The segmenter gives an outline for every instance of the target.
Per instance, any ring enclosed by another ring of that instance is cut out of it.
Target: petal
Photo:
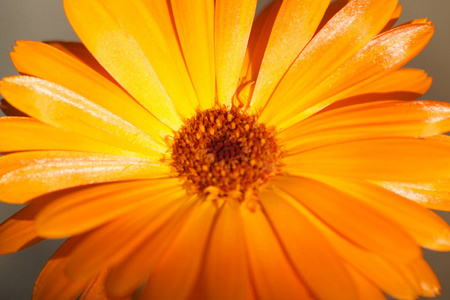
[[[446,179],[450,177],[450,144],[446,144],[436,140],[429,139],[397,138],[387,138],[385,139],[362,140],[332,145],[306,151],[283,159],[284,171],[294,175],[311,174],[334,176],[342,178],[351,178],[368,179],[382,181],[429,181]]]
[[[86,288],[83,293],[79,299],[80,300],[132,300],[133,298],[132,296],[128,297],[118,298],[113,298],[109,297],[106,293],[105,286],[105,280],[107,276],[107,271],[103,272],[98,276],[93,279],[88,283]]]
[[[399,299],[416,299],[418,296],[418,289],[411,282],[407,280],[399,270],[388,260],[371,252],[362,249],[333,230],[315,215],[303,206],[297,200],[278,189],[273,189],[278,195],[294,207],[314,225],[328,240],[332,245],[336,252],[353,268],[362,274],[377,286],[378,286],[385,292]]]
[[[133,181],[127,182],[106,184],[83,189],[80,191],[67,194],[55,199],[44,209],[39,214],[36,220],[36,228],[40,235],[49,238],[60,238],[70,236],[84,232],[107,222],[121,215],[148,203],[163,204],[164,198],[180,191],[179,185],[176,179],[157,179],[155,180]],[[161,202],[153,203],[158,200]]]
[[[1,99],[0,102],[0,108],[1,112],[0,113],[3,112],[3,114],[7,116],[24,117],[28,117],[27,115],[14,107],[4,99]]]
[[[303,282],[293,268],[288,258],[285,254],[268,220],[261,210],[251,211],[245,207],[241,210],[248,251],[249,265],[257,299],[266,300],[285,299],[283,300],[296,299],[313,299]]]
[[[88,283],[89,280],[72,280],[67,277],[65,273],[65,269],[68,258],[73,249],[83,237],[82,236],[78,236],[69,239],[60,247],[50,259],[40,273],[35,285],[32,300],[46,300],[50,299],[71,300],[76,299],[78,295],[82,292]]]
[[[206,299],[225,300],[244,300],[251,299],[253,293],[248,270],[245,243],[245,237],[243,231],[240,206],[231,201],[225,203],[222,207],[213,229],[207,251],[204,269],[200,284],[206,285]]]
[[[429,23],[425,24],[416,24],[401,26],[393,29],[378,36],[374,39],[343,65],[309,92],[301,95],[302,101],[295,105],[293,109],[279,118],[280,122],[280,126],[285,128],[311,115],[330,104],[333,98],[327,99],[340,91],[371,78],[373,80],[400,68],[418,54],[427,44],[431,38],[434,32],[434,26]],[[281,119],[287,117],[288,121]]]
[[[305,95],[320,83],[362,48],[385,26],[397,5],[398,0],[369,0],[367,1],[351,1],[332,18],[314,37],[308,45],[297,58],[281,80],[271,97],[260,117],[260,121],[272,125],[276,124],[295,109],[297,105],[304,104],[304,101],[291,101]],[[285,108],[280,114],[279,107]]]
[[[382,300],[386,300],[386,298],[377,286],[376,286],[352,267],[348,266],[348,270],[351,275],[354,282],[357,288],[358,294],[358,299]]]
[[[35,76],[49,81],[62,86],[99,105],[144,131],[156,139],[160,139],[165,136],[171,134],[171,130],[149,113],[117,85],[104,77],[83,63],[67,54],[49,45],[43,43],[26,41],[18,41],[15,52],[11,53],[12,60],[16,68],[20,73]]]
[[[172,0],[170,1],[174,19],[186,63],[202,109],[211,109],[215,102],[215,67],[214,44],[214,1],[180,1]]]
[[[277,179],[275,185],[293,197],[330,227],[345,238],[362,248],[397,261],[408,262],[421,256],[421,251],[417,244],[408,236],[406,232],[372,208],[355,198],[341,192],[327,185],[314,180],[298,177],[284,176]]]
[[[209,235],[217,209],[214,203],[210,202],[203,202],[194,207],[191,215],[182,228],[170,247],[162,258],[157,268],[152,272],[141,297],[149,299],[164,299],[179,300],[186,299],[193,287],[198,277]]]
[[[441,287],[438,279],[432,269],[424,259],[419,259],[413,263],[409,266],[408,271],[412,272],[415,276],[419,282],[422,292],[421,296],[430,297],[435,297],[440,294]]]
[[[167,177],[170,171],[168,167],[149,160],[132,157],[115,155],[74,152],[42,151],[44,152],[23,152],[4,156],[0,158],[0,199],[5,202],[22,204],[36,197],[50,192],[77,186],[97,183],[126,180],[160,178]]]
[[[313,36],[330,1],[324,1],[308,0],[304,1],[294,0],[284,0],[279,9],[271,31],[259,72],[252,98],[252,104],[256,108],[263,107],[278,83],[287,70]]]
[[[0,140],[4,141],[0,146],[0,152],[11,152],[33,150],[65,150],[103,153],[129,155],[133,155],[133,152],[128,152],[122,149],[100,142],[91,139],[65,130],[50,126],[31,118],[19,117],[1,117],[0,124],[2,129],[0,132]]]
[[[235,93],[239,79],[246,51],[248,41],[256,7],[256,0],[250,0],[246,1],[238,0],[217,0],[215,3],[215,50],[216,72],[217,95],[219,102],[226,105],[230,106],[232,97]]]
[[[401,101],[376,101],[378,102],[342,107],[315,115],[295,125],[280,133],[279,136],[286,145],[286,150],[290,153],[296,153],[310,149],[338,143],[368,139],[388,137],[426,137],[450,131],[450,105],[444,102],[426,101],[405,102]]]
[[[197,197],[190,198],[188,196],[179,200],[180,206],[176,211],[176,214],[168,219],[168,223],[158,230],[135,250],[132,255],[115,266],[111,267],[111,271],[106,281],[107,294],[117,297],[123,297],[134,293],[154,271],[177,237],[179,232],[183,229],[187,221],[191,216],[194,207],[198,201]],[[192,249],[189,247],[182,250]]]
[[[73,92],[51,82],[32,77],[24,76],[14,76],[12,77],[4,78],[0,86],[0,91],[5,98],[13,105],[22,111],[35,118],[47,124],[86,136],[95,140],[101,141],[123,149],[140,153],[151,156],[152,155],[158,157],[158,152],[164,151],[166,146],[157,141],[153,138],[116,115],[93,103],[81,96]]]
[[[194,114],[196,98],[175,38],[171,21],[168,14],[166,1],[135,1],[131,3],[119,1],[64,0],[66,14],[72,26],[84,44],[105,69],[141,104],[160,120],[175,130],[182,124],[179,115],[188,116]],[[162,14],[160,20],[156,17],[158,13]],[[150,12],[152,6],[156,6],[154,10]]]
[[[339,107],[375,101],[396,99],[401,100],[415,100],[427,92],[431,86],[432,80],[423,70],[404,68],[375,79],[370,78],[343,91],[327,99],[332,104],[321,111],[324,111],[333,109]]]
[[[450,226],[433,212],[415,203],[386,190],[369,183],[361,181],[352,181],[326,177],[318,179],[354,197],[367,204],[372,208],[395,223],[409,233],[415,239],[417,243],[423,247],[435,250],[446,251],[450,251]]]
[[[180,205],[179,201],[183,199],[183,193],[172,193],[159,196],[154,196],[148,204],[142,204],[137,208],[132,211],[124,213],[110,222],[101,227],[94,230],[79,244],[73,252],[67,266],[67,273],[70,277],[79,279],[88,278],[103,270],[111,267],[133,255],[133,252],[144,243],[158,230],[164,226],[177,211]]]
[[[273,191],[268,190],[261,195],[263,207],[274,229],[293,265],[314,296],[318,299],[343,299],[348,300],[357,298],[356,288],[340,257],[336,254],[329,243],[322,235],[302,214],[297,211],[284,200],[276,195]]]

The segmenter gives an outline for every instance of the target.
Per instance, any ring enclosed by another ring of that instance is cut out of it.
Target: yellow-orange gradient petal
[[[247,246],[250,270],[257,299],[266,300],[274,300],[283,299],[287,300],[302,299],[314,299],[307,289],[305,284],[295,271],[276,235],[271,227],[267,218],[259,208],[253,212],[245,208],[241,210]]]
[[[74,92],[99,105],[144,131],[155,138],[161,138],[172,133],[170,128],[163,124],[141,106],[117,85],[104,77],[83,63],[67,54],[49,45],[43,43],[27,41],[19,41],[15,43],[19,46],[14,47],[15,52],[11,53],[11,57],[16,68],[20,73],[35,76],[52,82],[60,85]]]
[[[61,151],[39,151],[35,152],[21,152],[0,157],[0,200],[9,203],[24,203],[35,197],[54,191],[89,184],[106,182],[139,179],[160,178],[167,177],[170,173],[169,167],[146,159],[116,155]]]
[[[164,151],[166,146],[152,137],[116,115],[83,97],[61,86],[45,80],[26,76],[5,77],[0,86],[0,92],[12,105],[31,116],[43,122],[56,127],[74,132],[117,147],[149,156],[159,157],[159,152]]]
[[[276,193],[306,217],[326,237],[343,260],[356,270],[362,274],[382,290],[387,293],[399,299],[416,299],[419,295],[419,291],[420,287],[414,285],[404,277],[402,273],[397,269],[395,265],[386,259],[370,251],[364,250],[334,231],[315,215],[303,206],[298,200],[278,189],[274,189]]]
[[[212,231],[206,255],[204,268],[200,282],[204,287],[206,299],[227,300],[231,299],[238,300],[244,300],[251,299],[253,293],[248,268],[248,261],[246,251],[246,241],[244,236],[240,206],[232,201],[223,204]]]
[[[198,204],[198,198],[186,196],[178,201],[180,205],[173,216],[169,218],[167,223],[163,224],[163,226],[137,247],[132,255],[115,266],[111,267],[111,270],[106,281],[106,286],[108,294],[117,297],[123,297],[134,293],[144,282],[160,263],[162,258],[167,252],[183,227],[192,214],[194,206]],[[190,247],[179,250],[190,251]]]
[[[357,292],[352,280],[344,265],[329,243],[322,235],[301,213],[297,211],[284,200],[276,195],[273,191],[267,190],[261,196],[264,209],[272,226],[295,269],[306,284],[308,288],[317,299],[326,300],[340,299],[345,300],[357,299]]]
[[[450,150],[450,145],[436,140],[428,139],[398,138],[388,138],[384,139],[362,140],[332,145],[306,151],[283,159],[285,165],[284,170],[290,174],[299,175],[312,174],[364,179],[383,181],[428,181],[441,180],[450,178],[450,158],[448,154]]]
[[[80,191],[71,193],[55,199],[40,212],[36,220],[36,228],[40,235],[50,238],[60,238],[75,235],[91,229],[111,220],[140,206],[147,206],[150,204],[161,205],[165,203],[166,197],[172,198],[174,193],[178,193],[182,191],[177,179],[156,179],[152,180],[143,180],[118,183],[113,183],[85,188]]]
[[[397,261],[405,262],[409,262],[421,256],[421,252],[419,247],[407,233],[387,218],[359,200],[332,187],[314,180],[300,177],[284,176],[276,179],[275,185],[290,195],[297,198],[299,202],[334,230],[344,237],[360,247],[372,252],[385,256]]]
[[[74,247],[82,240],[83,236],[77,236],[68,239],[55,253],[50,259],[42,270],[35,284],[32,300],[47,300],[51,299],[66,300],[72,300],[77,298],[82,292],[88,284],[89,280],[73,280],[68,278],[65,272],[67,261]]]
[[[209,109],[215,104],[215,65],[214,42],[214,1],[185,1],[171,0],[170,2],[177,31],[180,41],[185,61],[202,109]]]
[[[347,61],[328,77],[321,82],[307,93],[297,94],[296,97],[301,97],[301,101],[295,104],[284,114],[278,118],[279,122],[274,120],[272,124],[277,124],[282,127],[285,128],[311,115],[330,104],[332,99],[326,99],[337,93],[363,81],[371,78],[373,80],[400,68],[418,54],[427,44],[431,38],[434,32],[434,26],[429,23],[424,24],[416,24],[401,26],[393,29],[378,36]],[[282,120],[286,118],[290,120]]]
[[[310,149],[344,142],[387,137],[426,137],[450,131],[450,107],[448,103],[433,101],[417,101],[413,102],[397,101],[378,101],[376,102],[346,106],[315,115],[281,132],[279,136],[289,153],[297,153]]]
[[[238,83],[246,51],[246,47],[248,41],[256,7],[256,0],[217,0],[215,3],[215,49],[217,96],[219,102],[226,105],[230,105]]]
[[[217,208],[213,202],[206,201],[204,202],[199,202],[193,209],[188,219],[181,229],[176,238],[172,240],[172,245],[166,250],[157,267],[150,275],[142,295],[143,299],[160,299],[183,300],[189,296],[198,277],[210,232],[212,227],[214,218],[217,212]]]
[[[262,114],[260,120],[265,123],[276,124],[275,120],[271,121],[275,116],[277,121],[279,116],[292,112],[292,110],[286,110],[286,104],[295,105],[299,101],[292,101],[305,94],[319,84],[342,64],[363,47],[385,26],[397,5],[397,0],[369,0],[367,1],[351,1],[330,20],[315,36],[294,62],[279,83]],[[285,107],[280,111],[279,107]]]
[[[184,79],[174,75],[172,80],[168,74],[176,74],[186,66],[180,61],[178,44],[172,50],[168,47],[173,45],[173,24],[158,24],[154,18],[157,12],[150,13],[143,1],[126,2],[118,0],[111,1],[65,0],[64,5],[67,16],[72,26],[84,44],[106,70],[140,103],[150,111],[160,120],[174,129],[178,129],[181,124],[180,115],[189,115],[194,113],[194,100],[188,97],[196,98],[191,85],[191,93],[182,94],[186,91],[185,84],[191,84],[185,69]],[[148,1],[155,5],[166,6],[166,1]],[[172,58],[171,52],[179,58]],[[167,11],[163,16],[167,15]]]
[[[318,179],[354,197],[367,204],[372,208],[395,223],[409,233],[420,246],[435,250],[446,251],[450,251],[450,226],[433,212],[415,203],[386,190],[369,183],[358,181],[343,180],[327,177],[318,178]]]
[[[326,9],[330,1],[304,0],[286,0],[282,2],[271,30],[270,36],[265,49],[264,57],[261,63],[251,102],[256,107],[265,103],[286,71],[297,57],[310,40],[319,24]]]
[[[21,117],[2,117],[0,120],[0,125],[2,129],[0,132],[0,140],[3,141],[0,145],[0,152],[10,152],[32,150],[64,150],[116,154],[133,156],[138,154],[97,141],[81,135],[45,124],[31,118]]]

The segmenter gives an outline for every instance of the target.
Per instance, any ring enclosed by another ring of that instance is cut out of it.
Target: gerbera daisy
[[[450,251],[450,227],[427,208],[449,210],[450,139],[442,134],[450,130],[450,104],[433,101],[412,101],[427,91],[432,81],[422,70],[400,68],[422,50],[433,35],[433,25],[424,18],[393,27],[402,10],[397,0],[273,1],[253,20],[257,0],[162,1],[158,0],[64,0],[68,18],[83,43],[46,43],[19,41],[11,58],[21,75],[4,78],[0,86],[4,111],[11,116],[0,119],[0,153],[0,199],[5,203],[29,204],[0,226],[0,254],[12,253],[47,239],[68,238],[43,269],[35,285],[33,299],[103,299],[221,299],[225,300],[306,299],[384,299],[383,292],[401,300],[436,296],[440,289],[439,282],[422,256],[421,247],[441,251]]]

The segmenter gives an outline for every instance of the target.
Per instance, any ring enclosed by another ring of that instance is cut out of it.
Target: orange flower
[[[427,208],[449,210],[450,138],[442,134],[450,130],[450,104],[433,101],[410,101],[427,92],[432,80],[421,70],[400,68],[424,48],[435,30],[429,21],[419,20],[393,27],[402,10],[396,0],[274,1],[253,22],[256,0],[165,1],[157,0],[64,0],[67,17],[84,44],[19,41],[11,58],[21,75],[3,78],[0,91],[8,102],[2,107],[12,116],[0,118],[0,152],[7,154],[0,158],[0,199],[6,203],[29,204],[0,226],[0,254],[16,252],[45,239],[69,237],[43,269],[36,283],[33,299],[90,299],[212,299],[216,300],[279,299],[384,299],[382,291],[402,300],[436,296],[441,288],[436,277],[423,258],[420,247],[441,251],[450,251],[450,227]]]

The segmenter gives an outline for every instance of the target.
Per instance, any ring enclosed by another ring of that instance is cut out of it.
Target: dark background
[[[15,40],[78,40],[65,17],[61,0],[0,0],[0,77],[17,74],[9,58],[8,52],[12,50]],[[436,25],[436,33],[428,46],[409,66],[426,70],[434,79],[433,88],[422,98],[434,100],[450,101],[450,0],[435,0],[431,1],[417,0],[399,0],[403,7],[403,13],[400,22],[426,17],[433,21]],[[11,300],[30,299],[34,282],[39,272],[61,241],[46,241],[22,252],[0,257],[0,299]],[[442,296],[437,299],[450,299],[450,253],[441,253],[425,251],[425,256],[439,277],[443,288]],[[21,207],[0,203],[0,220],[1,222]],[[260,0],[259,10],[270,0]],[[450,213],[440,213],[449,223]]]

